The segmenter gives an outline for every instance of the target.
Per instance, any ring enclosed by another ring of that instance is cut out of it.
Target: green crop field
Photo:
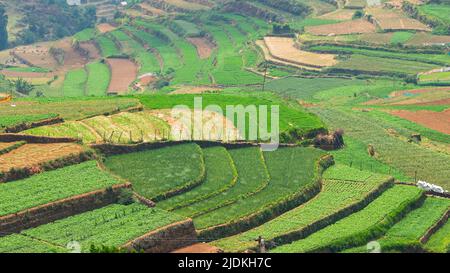
[[[200,147],[194,144],[185,144],[153,150],[114,156],[106,158],[105,164],[109,170],[116,174],[133,183],[135,190],[143,196],[149,199],[159,200],[166,199],[168,193],[174,190],[181,190],[190,188],[202,182],[205,175],[205,169],[203,155]]]
[[[47,119],[56,117],[58,115],[49,113],[50,114],[35,114],[15,115],[2,115],[0,118],[0,129],[12,126],[19,124],[28,123],[34,122]]]
[[[184,220],[183,217],[154,208],[149,208],[141,204],[134,203],[130,205],[120,205],[116,204],[60,220],[35,228],[23,231],[20,236],[39,241],[50,245],[47,251],[45,249],[37,249],[38,251],[51,252],[56,248],[65,248],[71,242],[75,241],[79,243],[82,252],[89,252],[92,245],[97,246],[103,245],[120,247],[132,240],[149,232],[173,223]],[[10,252],[10,248],[14,251],[17,246],[13,245],[16,240],[7,237],[3,243],[4,238],[0,238],[0,244],[6,252]],[[26,249],[27,252],[33,249]]]
[[[319,175],[315,172],[319,157],[324,154],[319,150],[296,148],[283,148],[273,152],[267,152],[263,154],[270,178],[268,185],[258,192],[234,203],[229,206],[223,207],[209,213],[194,218],[197,229],[203,229],[226,223],[236,222],[248,215],[261,213],[266,210],[274,213],[273,209],[279,205],[288,208],[288,201],[300,199],[303,194],[305,189],[312,186]]]
[[[450,129],[447,118],[450,113],[450,62],[449,1],[381,1],[382,5],[363,0],[252,0],[228,1],[198,0],[118,1],[95,1],[69,6],[63,1],[34,1],[30,4],[10,0],[4,4],[7,33],[0,31],[0,164],[9,164],[11,158],[21,168],[8,171],[8,183],[0,184],[0,253],[53,253],[70,252],[71,242],[77,241],[85,252],[127,252],[119,248],[138,238],[142,252],[269,252],[273,253],[336,252],[373,252],[373,241],[379,242],[382,252],[450,252],[450,225],[444,221],[449,208],[450,172]],[[106,191],[125,182],[132,185],[107,205],[88,198],[78,204],[77,196],[96,191]],[[78,158],[55,148],[70,138],[91,155],[91,161],[72,165]],[[348,22],[352,27],[325,36],[306,33],[305,27]],[[18,222],[11,221],[17,214],[41,206],[48,207],[37,224],[25,216]],[[52,202],[70,199],[70,218],[56,212]],[[33,164],[34,146],[43,158],[59,158],[42,166]],[[109,65],[112,58],[132,60],[135,69]],[[418,180],[435,185],[428,191],[420,190]],[[269,141],[280,143],[274,151],[267,151]],[[392,32],[383,32],[379,25],[391,25]],[[99,208],[84,213],[82,208]]]
[[[9,183],[5,183],[0,185],[2,193],[0,197],[0,216],[14,213],[73,196],[107,188],[120,183],[109,174],[100,170],[95,161],[90,161],[83,163],[63,168],[58,170],[47,172],[22,180]]]
[[[360,111],[346,110],[317,109],[313,110],[322,118],[328,122],[333,123],[334,128],[346,128],[346,134],[351,137],[367,145],[373,145],[377,154],[376,159],[396,169],[409,177],[428,181],[432,181],[445,187],[448,185],[449,170],[444,166],[448,166],[450,159],[448,154],[442,153],[417,145],[413,145],[393,135],[388,134],[386,129],[392,127],[388,124],[380,120],[375,121],[366,113]]]
[[[435,224],[446,214],[450,207],[450,201],[447,199],[443,199],[428,197],[422,206],[414,210],[399,222],[389,229],[383,237],[376,241],[381,245],[382,252],[393,251],[395,250],[400,251],[409,247],[413,247],[417,244],[420,244],[421,237],[425,235],[428,230]],[[346,252],[367,252],[367,246],[346,250]]]
[[[341,61],[336,65],[332,68],[340,69],[353,70],[357,70],[367,72],[397,73],[413,75],[417,74],[419,72],[423,72],[438,68],[438,65],[435,65],[421,62],[405,60],[385,58],[375,57],[357,54],[352,54],[348,59]]]
[[[224,147],[213,147],[209,148],[203,149],[203,153],[205,158],[206,178],[204,182],[200,185],[187,192],[163,201],[158,203],[158,207],[169,210],[179,209],[212,197],[226,191],[231,187],[235,186],[238,177],[237,171],[230,155]]]
[[[94,28],[88,28],[81,31],[79,32],[74,35],[74,39],[79,42],[83,42],[91,40],[95,37],[96,31]]]
[[[70,71],[66,74],[62,91],[65,97],[81,97],[85,95],[85,85],[88,77],[87,73],[85,69],[78,69],[76,70]]]
[[[436,252],[445,253],[449,253],[450,251],[450,222],[446,222],[443,227],[437,231],[434,235],[432,235],[428,242],[425,244],[425,248],[431,251]]]
[[[105,36],[99,36],[97,37],[96,38],[96,43],[97,43],[99,47],[103,57],[109,57],[119,55],[120,53],[119,49],[117,47],[112,40]]]
[[[175,213],[189,217],[192,217],[206,214],[209,212],[214,211],[220,208],[234,203],[241,199],[252,195],[260,191],[267,186],[269,177],[267,170],[264,164],[261,152],[259,148],[254,147],[250,148],[236,149],[228,150],[233,160],[237,170],[238,178],[234,186],[219,194],[186,207],[174,210]]]
[[[222,248],[228,251],[243,251],[247,249],[256,247],[257,243],[255,241],[258,236],[262,236],[269,242],[273,241],[275,244],[288,242],[297,236],[304,236],[308,226],[324,226],[320,222],[327,218],[338,219],[343,217],[341,211],[365,199],[368,195],[379,187],[387,183],[388,177],[358,170],[342,165],[331,168],[325,172],[325,178],[323,188],[317,197],[294,209],[285,213],[278,217],[260,226],[238,235],[213,242],[213,244]],[[359,177],[365,179],[358,181],[350,181],[347,179],[355,179],[355,174]]]
[[[434,4],[429,4],[425,5],[422,5],[418,7],[419,12],[424,15],[433,19],[435,19],[442,22],[446,24],[450,24],[450,20],[448,16],[450,12],[450,7],[449,5],[441,4],[442,5]]]
[[[381,231],[392,226],[396,218],[400,215],[412,205],[420,200],[422,193],[419,189],[412,187],[398,185],[388,190],[362,210],[351,215],[301,240],[295,241],[293,243],[280,246],[275,248],[272,252],[284,253],[295,252],[307,252],[318,251],[328,249],[328,250],[337,251],[345,247],[369,240]]]
[[[85,87],[87,95],[96,96],[104,96],[108,88],[110,82],[111,76],[109,68],[106,64],[99,62],[91,63],[86,66],[88,74],[88,78],[86,83],[86,87]]]

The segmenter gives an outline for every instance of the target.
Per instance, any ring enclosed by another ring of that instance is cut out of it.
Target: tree
[[[34,87],[32,84],[21,78],[20,78],[17,80],[11,81],[11,84],[15,89],[18,92],[25,95],[29,95],[34,89]]]
[[[8,46],[8,33],[7,31],[8,17],[6,14],[5,8],[4,5],[0,4],[0,50],[3,50],[7,48]]]

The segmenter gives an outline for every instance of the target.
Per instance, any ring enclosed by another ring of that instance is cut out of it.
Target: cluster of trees
[[[7,32],[8,16],[6,15],[6,11],[4,5],[0,4],[0,50],[6,49],[8,46],[8,32]]]
[[[39,0],[28,3],[24,3],[20,9],[23,14],[23,18],[18,23],[24,27],[17,35],[15,44],[28,44],[40,41],[54,40],[57,39],[72,35],[86,28],[94,27],[96,20],[96,12],[95,7],[89,7],[69,6],[65,0]]]
[[[285,34],[289,34],[293,33],[292,29],[291,28],[288,24],[274,24],[273,27],[273,34],[280,35]]]

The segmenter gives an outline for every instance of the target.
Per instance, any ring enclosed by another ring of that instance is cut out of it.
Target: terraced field
[[[128,2],[114,12],[114,19],[103,21],[62,40],[13,47],[0,52],[0,96],[12,95],[12,99],[0,101],[0,182],[0,218],[0,253],[97,252],[263,252],[280,253],[329,252],[363,253],[376,251],[378,242],[381,252],[450,252],[449,208],[450,142],[448,118],[450,103],[448,73],[446,67],[450,66],[447,5],[393,0],[377,5],[377,1],[281,0],[212,1],[208,0],[145,0]],[[268,152],[262,143],[278,120],[280,147]],[[433,194],[414,186],[419,179],[435,185]],[[268,128],[249,122],[266,117]],[[188,123],[201,121],[203,126],[191,128]],[[187,106],[174,115],[173,107]],[[203,112],[194,109],[201,99]],[[105,12],[111,12],[117,8],[112,4]],[[56,30],[64,34],[69,25]]]
[[[103,245],[112,246],[123,246],[130,241],[139,237],[149,232],[176,222],[182,221],[183,217],[153,208],[149,208],[141,204],[123,205],[115,204],[99,209],[74,216],[32,229],[26,230],[19,234],[5,237],[0,240],[0,248],[1,252],[68,252],[74,250],[68,247],[70,242],[78,241],[81,252],[89,252],[92,246],[99,247]]]
[[[388,190],[362,210],[351,215],[303,239],[284,245],[275,248],[270,252],[279,253],[306,252],[329,251],[337,251],[345,247],[358,244],[374,237],[377,233],[388,228],[403,214],[409,211],[412,206],[419,202],[423,193],[417,188],[397,185]]]
[[[67,198],[107,188],[122,183],[109,174],[99,169],[96,161],[89,161],[84,163],[63,168],[58,170],[46,172],[22,180],[0,184],[2,190],[0,210],[0,216],[4,216],[22,211]]]

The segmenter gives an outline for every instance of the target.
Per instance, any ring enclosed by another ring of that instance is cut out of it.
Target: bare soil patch
[[[368,8],[367,7],[366,12],[372,16],[374,23],[384,30],[409,30],[428,31],[432,30],[426,25],[417,20],[408,17],[399,11],[396,11],[384,8],[376,7]]]
[[[108,23],[103,23],[98,25],[97,26],[97,30],[101,33],[105,33],[110,32],[116,29],[117,28],[112,25]]]
[[[193,245],[178,249],[172,252],[173,253],[219,253],[220,251],[220,249],[214,246],[204,243],[199,243]]]
[[[332,54],[321,54],[309,52],[301,50],[296,47],[294,39],[290,38],[282,37],[265,37],[264,41],[271,55],[277,59],[287,62],[291,63],[319,68],[331,66],[335,65],[337,62],[335,58],[336,56]]]
[[[13,146],[19,142],[0,142],[0,151]]]
[[[404,110],[400,110],[390,111],[390,113],[399,117],[406,119],[424,126],[428,128],[436,130],[446,134],[450,134],[450,109],[441,112],[437,112],[422,110],[415,112]]]
[[[197,50],[198,56],[199,54],[200,59],[206,59],[210,57],[215,47],[208,39],[204,38],[187,38],[187,40],[195,46]]]
[[[99,59],[101,58],[101,54],[99,50],[93,42],[84,42],[79,44],[79,46],[88,53],[88,57],[91,59]]]
[[[328,36],[335,35],[358,34],[368,33],[372,33],[376,32],[376,27],[371,23],[363,19],[354,20],[333,24],[322,25],[316,26],[309,26],[305,27],[305,31],[312,34],[317,35],[321,35]]]
[[[108,93],[123,94],[127,92],[129,87],[136,78],[137,76],[137,65],[129,59],[112,58],[105,60],[110,67],[111,73],[111,79],[110,84],[108,89]]]
[[[50,53],[51,43],[40,43],[34,45],[22,46],[12,49],[11,52],[16,58],[25,62],[26,64],[37,67],[40,67],[53,70],[54,68],[58,66],[57,62]]]
[[[81,55],[80,52],[73,47],[71,39],[64,39],[55,44],[55,47],[64,50],[64,59],[63,68],[59,68],[65,71],[68,70],[80,68],[84,66],[89,61],[86,57]]]
[[[421,32],[417,33],[409,40],[407,44],[410,45],[427,45],[442,44],[446,44],[450,43],[450,36],[442,35],[433,35],[429,33],[425,32]]]
[[[34,167],[46,162],[47,162],[61,158],[74,154],[79,154],[83,152],[84,148],[78,144],[72,143],[56,143],[52,144],[27,144],[20,147],[4,155],[0,156],[0,172],[4,172],[8,171],[12,168],[19,168]]]

